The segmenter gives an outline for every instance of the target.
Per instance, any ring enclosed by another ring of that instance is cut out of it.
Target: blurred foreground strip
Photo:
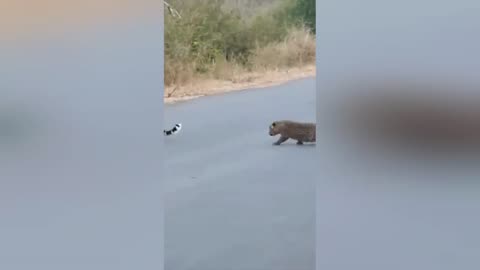
[[[455,151],[459,150],[480,151],[480,106],[479,85],[468,85],[464,83],[409,80],[388,80],[379,82],[368,82],[360,84],[354,84],[360,94],[350,99],[346,107],[342,107],[345,113],[347,126],[356,134],[371,141],[376,143],[380,142],[403,147],[409,147],[417,149],[442,150]]]

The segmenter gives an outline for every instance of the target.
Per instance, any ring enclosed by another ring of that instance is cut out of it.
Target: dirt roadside
[[[238,76],[233,80],[224,81],[211,79],[198,81],[182,87],[166,87],[164,91],[164,104],[170,104],[185,101],[201,97],[226,93],[254,88],[262,88],[282,84],[292,80],[300,79],[310,77],[315,77],[316,73],[316,68],[314,64],[298,68],[294,68],[282,70],[261,72],[255,72],[243,74]]]

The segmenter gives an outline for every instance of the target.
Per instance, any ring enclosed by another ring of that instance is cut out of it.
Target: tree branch
[[[169,4],[165,1],[164,2],[164,3],[167,8],[169,12],[173,17],[177,17],[181,19],[181,17],[178,11],[175,9]]]

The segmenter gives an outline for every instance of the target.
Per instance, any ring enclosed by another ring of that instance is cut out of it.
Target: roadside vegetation
[[[170,87],[180,86],[204,79],[211,79],[233,81],[243,74],[251,72],[260,72],[312,65],[315,61],[315,0],[169,0],[168,3],[180,13],[180,18],[170,14],[166,7],[165,12],[165,86]]]

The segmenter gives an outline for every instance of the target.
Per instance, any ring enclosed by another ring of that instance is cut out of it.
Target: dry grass
[[[163,69],[165,70],[164,76],[165,86],[172,86],[170,85],[177,86],[184,85],[193,80],[195,76],[194,73],[193,66],[184,63],[171,60],[165,57],[164,64],[167,68]]]
[[[270,44],[264,47],[257,48],[252,59],[252,63],[255,70],[268,70],[301,66],[315,62],[315,37],[304,28],[292,28],[283,42]]]
[[[164,103],[173,103],[199,97],[219,94],[252,88],[260,88],[272,86],[287,82],[291,80],[300,79],[308,77],[314,77],[316,73],[316,69],[315,64],[311,64],[300,67],[287,68],[275,70],[251,72],[246,72],[236,75],[234,79],[230,80],[224,80],[203,78],[195,80],[187,84],[180,86],[173,86],[165,87],[165,94]]]
[[[215,65],[209,77],[209,79],[214,79],[230,81],[234,81],[236,77],[246,72],[246,70],[242,65],[237,63],[234,61],[229,62],[223,59],[220,59]]]
[[[253,87],[257,87],[266,86],[291,80],[315,75],[315,36],[310,33],[307,28],[292,28],[285,39],[281,42],[269,44],[263,47],[256,48],[249,60],[250,66],[248,68],[234,61],[227,61],[221,58],[215,62],[209,72],[202,74],[195,72],[195,63],[186,61],[183,62],[173,61],[167,58],[165,60],[165,65],[169,67],[165,69],[165,96],[167,102],[171,101],[187,99],[194,97],[215,94]]]

